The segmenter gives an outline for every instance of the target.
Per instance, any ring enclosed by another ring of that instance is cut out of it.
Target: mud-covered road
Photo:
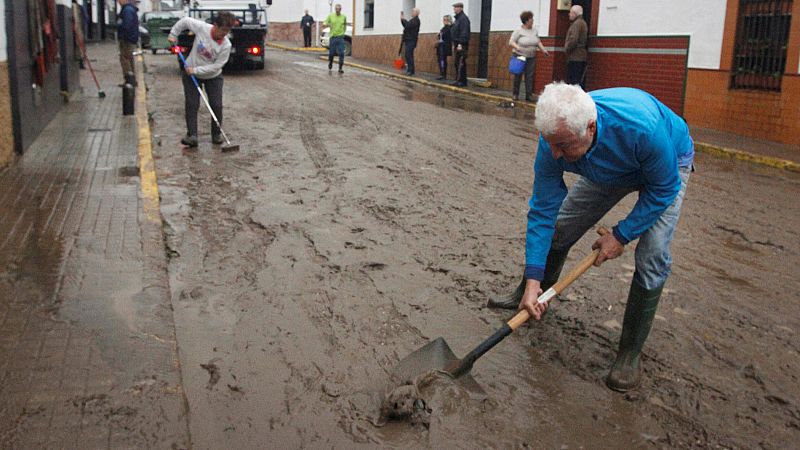
[[[149,94],[177,335],[192,441],[196,448],[353,448],[362,447],[497,448],[792,448],[800,441],[800,304],[799,175],[698,155],[673,247],[675,263],[644,358],[646,377],[640,390],[624,395],[608,391],[602,380],[614,357],[628,287],[633,271],[633,252],[587,273],[552,307],[546,319],[510,337],[477,363],[472,373],[489,397],[475,398],[451,386],[441,386],[430,400],[433,412],[429,429],[402,422],[375,426],[379,398],[389,372],[402,356],[440,335],[462,356],[506,319],[506,314],[484,308],[488,295],[514,287],[522,271],[525,218],[536,149],[531,111],[503,109],[491,104],[350,69],[343,76],[328,73],[324,63],[310,56],[269,50],[267,70],[225,75],[225,129],[243,147],[239,153],[223,154],[209,144],[208,114],[201,114],[201,147],[196,151],[181,151],[183,99],[176,61],[168,55],[147,56]],[[631,195],[601,222],[612,226],[634,205]],[[586,254],[594,238],[588,235],[573,249],[568,266]]]

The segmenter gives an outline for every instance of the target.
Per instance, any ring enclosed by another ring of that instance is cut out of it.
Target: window
[[[792,0],[740,0],[730,88],[735,89],[752,89],[780,91],[782,78],[785,68],[792,7]]]
[[[365,0],[364,19],[364,29],[370,28],[374,28],[374,0]]]

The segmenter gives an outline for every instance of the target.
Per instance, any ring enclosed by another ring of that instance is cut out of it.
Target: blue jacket
[[[694,145],[685,121],[650,94],[634,88],[614,88],[594,91],[589,93],[595,102],[598,114],[596,139],[593,145],[582,158],[572,164],[562,158],[554,159],[549,145],[540,134],[534,168],[535,176],[527,224],[525,278],[542,280],[559,210],[567,194],[567,188],[563,180],[563,172],[573,172],[601,185],[640,188],[639,199],[628,216],[613,228],[614,235],[623,245],[636,239],[651,227],[666,209],[672,204],[680,189],[679,167],[691,167],[694,155]]]
[[[133,4],[123,5],[117,19],[117,27],[118,39],[124,40],[128,42],[135,43],[139,43],[139,27],[138,10]]]

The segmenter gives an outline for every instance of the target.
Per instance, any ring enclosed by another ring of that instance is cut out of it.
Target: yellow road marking
[[[140,54],[137,58],[136,68],[138,84],[136,95],[136,116],[138,128],[138,144],[141,198],[143,203],[143,211],[147,220],[161,227],[160,200],[152,151],[151,132],[148,117],[145,81],[143,71],[144,58]]]

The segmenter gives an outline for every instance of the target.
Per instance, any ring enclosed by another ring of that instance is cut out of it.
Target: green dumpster
[[[176,12],[166,11],[148,12],[143,14],[142,21],[150,36],[150,47],[153,55],[160,49],[168,50],[172,47],[168,40],[169,31],[175,23],[180,19]]]

